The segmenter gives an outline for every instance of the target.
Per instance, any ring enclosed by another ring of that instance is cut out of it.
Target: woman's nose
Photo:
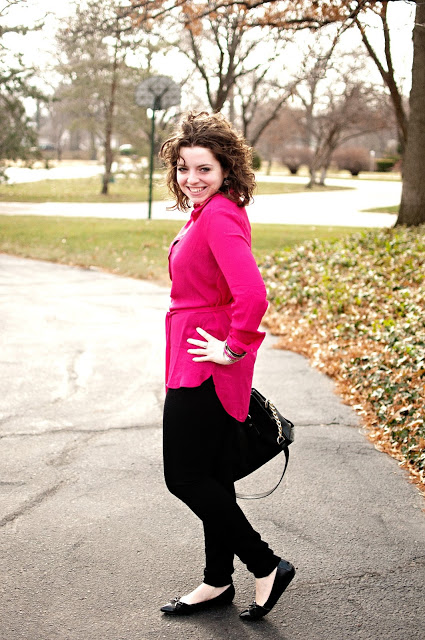
[[[189,171],[187,179],[187,182],[190,184],[196,184],[197,180],[198,182],[198,177],[195,171]]]

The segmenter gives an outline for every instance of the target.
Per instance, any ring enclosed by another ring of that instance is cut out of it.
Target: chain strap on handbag
[[[270,407],[274,419],[278,428],[278,435],[276,440],[279,445],[283,443],[285,439],[284,439],[283,435],[282,424],[279,418],[278,413],[274,405],[267,399],[265,402],[265,408]]]

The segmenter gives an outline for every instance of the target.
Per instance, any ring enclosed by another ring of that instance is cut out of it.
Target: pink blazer
[[[239,207],[218,192],[204,203],[194,207],[190,218],[171,244],[169,252],[169,271],[172,282],[170,308],[166,318],[166,388],[197,387],[212,375],[217,394],[225,410],[239,421],[244,421],[247,415],[256,353],[266,334],[257,330],[267,307],[266,290],[251,250],[251,229],[245,209]],[[227,341],[230,348],[237,352],[247,351],[245,358],[232,365],[221,365],[210,362],[193,362],[193,355],[186,352],[193,346],[186,342],[189,337],[199,338],[196,327],[201,327],[216,338]]]

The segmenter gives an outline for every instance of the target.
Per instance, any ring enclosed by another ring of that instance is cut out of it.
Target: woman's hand
[[[196,362],[204,362],[208,361],[223,365],[228,365],[233,363],[224,357],[224,342],[217,339],[198,326],[196,330],[205,340],[201,340],[189,338],[187,342],[196,346],[197,348],[188,349],[188,353],[196,355],[192,360]]]

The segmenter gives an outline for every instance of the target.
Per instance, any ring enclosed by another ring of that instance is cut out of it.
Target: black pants
[[[225,412],[216,394],[213,382],[211,377],[199,387],[171,389],[167,392],[164,409],[164,467],[165,479],[168,489],[181,500],[202,520],[204,529],[206,562],[203,582],[216,587],[224,586],[232,582],[233,562],[235,553],[257,579],[270,574],[278,564],[280,560],[252,527],[236,502],[232,473],[231,455],[233,418]]]

